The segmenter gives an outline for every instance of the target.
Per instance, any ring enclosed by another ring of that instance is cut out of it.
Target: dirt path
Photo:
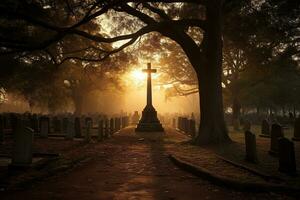
[[[70,171],[36,184],[30,188],[22,191],[17,191],[6,194],[0,198],[2,200],[10,199],[51,200],[61,199],[66,200],[70,199],[75,200],[88,200],[133,199],[208,199],[284,199],[286,198],[276,194],[262,193],[255,194],[238,192],[216,186],[210,183],[183,171],[177,168],[171,163],[167,157],[167,150],[172,143],[159,141],[145,140],[141,140],[134,133],[132,128],[128,128],[105,142],[93,145],[92,150],[96,152],[95,157],[83,164]]]

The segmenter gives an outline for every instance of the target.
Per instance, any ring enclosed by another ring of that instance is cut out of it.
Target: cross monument
[[[160,122],[157,117],[157,113],[155,109],[152,104],[152,91],[151,74],[157,72],[157,70],[151,68],[151,63],[148,63],[147,65],[147,69],[143,69],[143,72],[147,73],[147,104],[144,109],[142,113],[142,116],[136,128],[136,131],[141,132],[163,132],[164,130]]]

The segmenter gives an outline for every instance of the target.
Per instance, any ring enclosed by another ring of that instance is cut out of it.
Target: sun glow
[[[130,72],[130,76],[137,82],[144,81],[146,79],[147,75],[146,73],[142,72],[142,70],[138,69],[134,69],[134,70]]]

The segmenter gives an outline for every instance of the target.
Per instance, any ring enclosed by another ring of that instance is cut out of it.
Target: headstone
[[[277,124],[272,124],[271,131],[271,142],[270,149],[269,153],[272,155],[277,155],[278,151],[278,138],[283,137],[283,133],[281,125]]]
[[[79,117],[76,117],[75,120],[74,129],[75,127],[75,137],[80,138],[81,136],[81,122]]]
[[[177,127],[180,131],[181,129],[181,117],[178,117],[177,123]]]
[[[118,132],[121,128],[121,119],[119,116],[116,120],[116,129]]]
[[[279,171],[284,173],[291,174],[291,175],[296,174],[296,168],[295,153],[294,146],[293,142],[289,140],[286,138],[283,137],[278,139],[278,149],[279,167]]]
[[[105,126],[104,131],[105,129],[104,133],[104,137],[107,138],[109,137],[109,121],[110,120],[106,119],[104,121]]]
[[[30,166],[32,162],[33,148],[33,137],[34,133],[32,129],[24,126],[24,121],[18,119],[16,130],[16,132],[14,136],[14,141],[13,150],[12,161],[11,165],[14,167],[26,167]]]
[[[103,120],[99,120],[98,125],[98,132],[97,139],[98,141],[102,141],[104,136],[103,132],[104,134],[104,125]]]
[[[74,127],[73,121],[68,119],[66,122],[67,122],[67,130],[65,136],[66,139],[73,139],[75,135],[75,129],[74,131],[75,125]]]
[[[260,136],[263,137],[270,137],[270,127],[269,123],[267,119],[265,119],[262,121],[261,128],[261,132]]]
[[[62,132],[65,136],[67,133],[69,119],[66,117],[64,117],[62,121]]]
[[[188,119],[185,117],[183,117],[182,120],[183,125],[182,130],[183,132],[188,133]]]
[[[256,142],[256,137],[254,133],[253,135],[253,133],[249,131],[245,131],[245,140],[246,156],[246,160],[253,163],[257,163],[258,159],[257,159]]]
[[[191,119],[190,118],[188,125],[189,123],[188,133],[192,136],[190,137],[194,138],[196,134],[196,125],[195,120]]]
[[[41,117],[40,120],[40,136],[44,138],[48,137],[49,129],[49,118],[45,117]]]
[[[0,115],[0,143],[1,145],[4,141],[4,120],[2,115]]]
[[[52,121],[53,121],[53,129],[55,133],[61,133],[61,129],[62,125],[61,126],[61,121],[58,117],[54,117]]]
[[[243,130],[246,131],[251,131],[251,122],[249,120],[245,120],[243,126]]]
[[[85,141],[88,142],[90,142],[91,138],[91,134],[92,122],[91,120],[87,120],[86,122],[86,126],[85,124],[86,128]]]
[[[114,120],[112,117],[110,120],[110,135],[111,137],[114,133]]]
[[[300,141],[300,117],[296,118],[296,119],[294,123],[294,135],[292,139],[295,141]]]
[[[116,116],[114,119],[114,131],[115,133],[119,131],[118,126],[118,119]]]
[[[90,124],[92,128],[93,126],[93,121],[91,117],[86,117],[85,120],[85,124],[86,126],[88,122],[92,123]]]

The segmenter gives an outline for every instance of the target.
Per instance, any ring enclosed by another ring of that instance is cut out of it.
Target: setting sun
[[[147,74],[142,72],[142,70],[138,69],[134,69],[130,74],[132,78],[133,78],[137,81],[142,81],[146,79],[147,75]]]

